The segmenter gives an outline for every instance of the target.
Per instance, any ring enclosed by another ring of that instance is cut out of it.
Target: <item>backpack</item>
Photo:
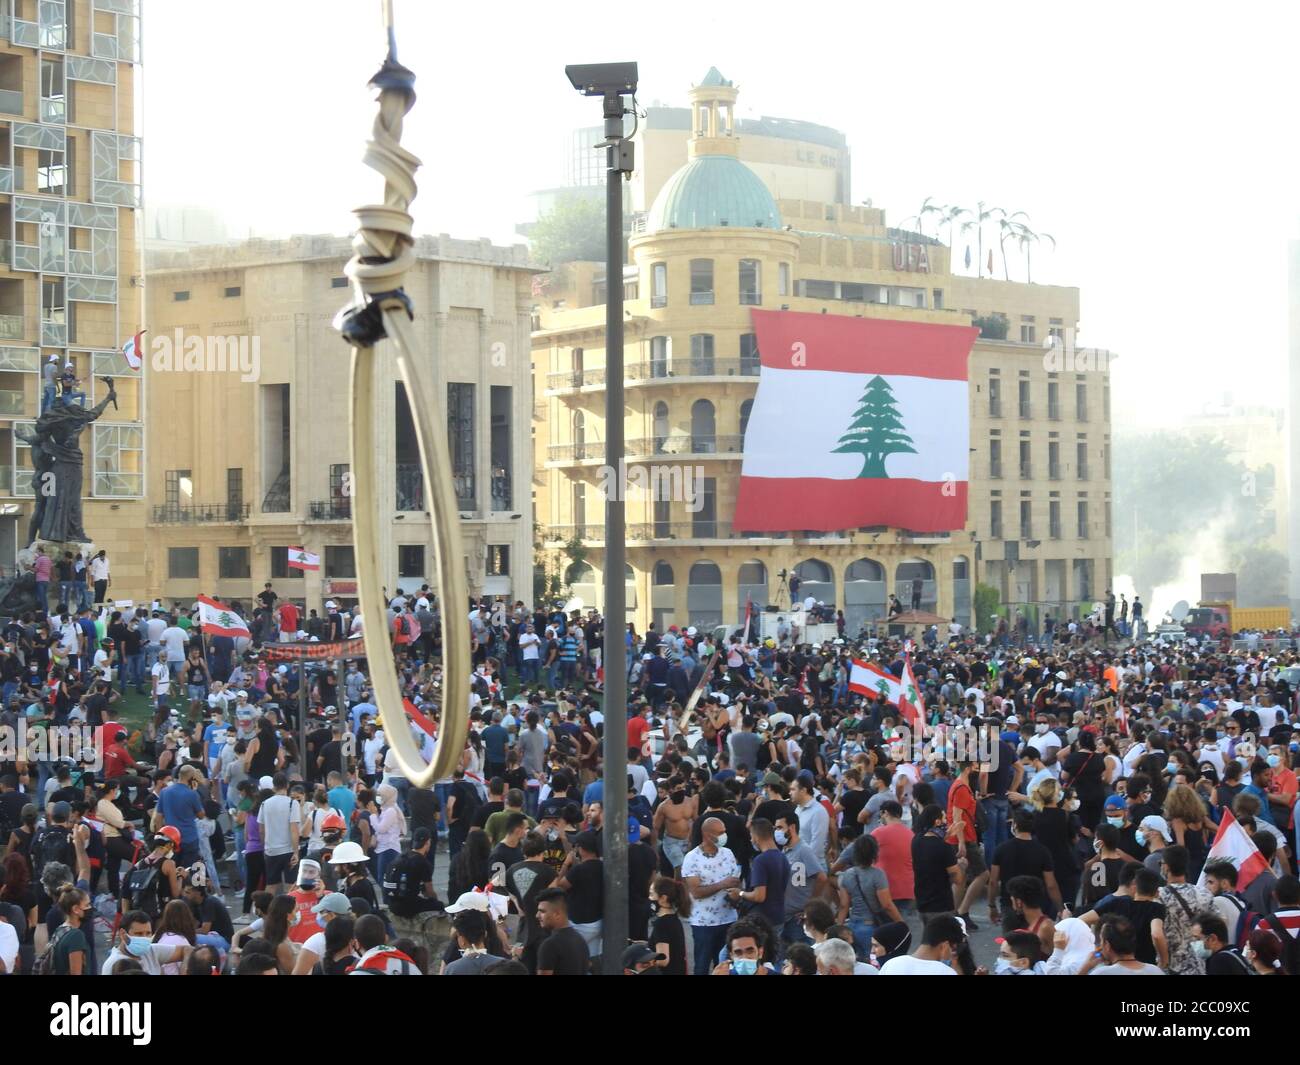
[[[1237,908],[1238,916],[1235,929],[1230,929],[1230,940],[1238,950],[1244,948],[1250,936],[1262,919],[1263,915],[1250,909],[1244,898],[1238,892],[1224,893],[1221,897],[1227,899]]]
[[[33,975],[56,975],[55,952],[58,945],[74,930],[69,926],[65,924],[58,929],[50,940],[45,950],[39,958],[35,961],[32,972]]]
[[[155,919],[161,914],[160,885],[160,862],[151,862],[144,860],[130,870],[121,887],[121,896],[128,909],[144,911],[151,919]]]
[[[1283,972],[1288,975],[1300,975],[1300,935],[1292,935],[1287,929],[1277,914],[1270,912],[1267,916],[1268,928],[1280,939],[1282,946],[1280,960],[1283,967]]]
[[[33,842],[32,855],[37,880],[50,862],[60,862],[75,872],[76,868],[76,853],[70,829],[65,826],[47,826],[39,832]]]
[[[410,636],[410,624],[408,616],[406,614],[402,614],[399,619],[399,633],[403,636]]]
[[[411,863],[404,857],[391,864],[386,872],[381,886],[385,903],[389,905],[418,899],[420,895],[420,885],[411,872]]]

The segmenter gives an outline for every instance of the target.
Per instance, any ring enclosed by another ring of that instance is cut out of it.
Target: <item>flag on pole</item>
[[[197,598],[199,606],[199,623],[202,633],[209,635],[220,635],[234,637],[251,636],[246,624],[231,608],[216,600],[200,594]]]
[[[900,680],[872,663],[864,660],[852,659],[848,686],[850,691],[866,695],[880,695],[888,702],[896,704],[903,693],[903,686]]]
[[[301,547],[291,546],[287,548],[288,556],[287,563],[288,567],[304,570],[320,570],[320,556],[310,553]]]
[[[1226,807],[1215,838],[1203,864],[1207,867],[1217,860],[1227,860],[1238,870],[1237,890],[1242,891],[1254,879],[1268,869],[1268,864],[1245,830]],[[1206,875],[1203,869],[1198,885],[1206,888]]]
[[[145,330],[138,332],[122,346],[122,351],[129,367],[133,370],[140,370],[142,363],[143,337]]]
[[[742,642],[746,647],[749,643],[751,621],[752,613],[752,598],[747,594],[746,600],[745,623],[744,634]]]
[[[436,736],[436,724],[428,717],[421,712],[410,699],[403,698],[403,705],[407,714],[414,723],[431,738]]]
[[[904,691],[904,698],[899,704],[900,711],[914,731],[922,730],[926,720],[924,703],[920,688],[915,679],[912,669],[910,654],[905,659],[903,679]]]

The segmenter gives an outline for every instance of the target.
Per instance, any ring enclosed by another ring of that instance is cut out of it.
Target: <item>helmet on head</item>
[[[160,845],[160,842],[165,839],[178,851],[181,846],[181,835],[179,829],[174,826],[166,825],[160,829],[154,838],[154,846]]]

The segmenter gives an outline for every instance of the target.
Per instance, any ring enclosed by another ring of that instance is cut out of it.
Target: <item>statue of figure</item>
[[[29,531],[29,544],[39,537],[55,543],[86,542],[90,540],[83,527],[82,502],[83,457],[78,438],[86,427],[100,417],[110,402],[116,407],[116,395],[112,379],[104,378],[109,394],[93,408],[56,403],[45,410],[33,427],[21,426],[14,429],[18,438],[30,446],[34,470],[33,485],[36,500]]]

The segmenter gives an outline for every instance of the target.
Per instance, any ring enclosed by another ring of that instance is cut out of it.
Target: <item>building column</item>
[[[938,559],[932,561],[936,571],[936,614],[945,618],[952,618],[954,611],[953,573],[953,559],[956,553],[951,547],[941,549]]]
[[[740,563],[730,558],[724,563],[719,565],[722,583],[722,622],[727,625],[734,625],[743,623],[743,614],[738,603],[738,570]]]

